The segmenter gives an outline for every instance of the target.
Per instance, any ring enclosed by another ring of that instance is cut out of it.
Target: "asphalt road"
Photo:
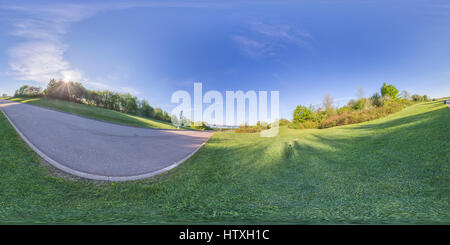
[[[125,126],[82,117],[36,106],[0,100],[0,108],[31,147],[46,160],[54,166],[66,172],[87,178],[101,180],[130,180],[150,177],[168,170],[183,162],[207,141],[214,132],[179,130],[163,130]]]

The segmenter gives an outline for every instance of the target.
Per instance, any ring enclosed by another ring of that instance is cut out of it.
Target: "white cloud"
[[[25,40],[10,48],[9,53],[11,59],[10,64],[10,73],[19,80],[26,80],[35,81],[41,83],[47,83],[51,78],[77,81],[82,82],[87,80],[80,71],[74,69],[68,61],[63,57],[68,47],[62,42],[62,38],[69,24],[83,19],[91,15],[93,11],[85,7],[78,5],[56,5],[52,6],[32,6],[27,7],[19,6],[10,6],[5,8],[11,11],[20,11],[28,16],[14,20],[12,35],[20,37]]]
[[[256,41],[248,38],[244,36],[237,35],[233,37],[233,39],[239,46],[244,54],[253,58],[257,58],[266,53],[266,49],[265,51],[266,45],[265,43]]]
[[[289,25],[285,24],[280,24],[276,25],[266,24],[262,22],[258,21],[254,21],[250,23],[250,29],[255,32],[261,34],[261,35],[272,39],[295,43],[299,45],[307,45],[306,39],[312,38],[310,34],[304,31]]]
[[[91,16],[100,11],[122,7],[118,6],[84,5],[64,4],[57,5],[35,6],[9,6],[0,8],[10,11],[18,11],[27,17],[13,19],[11,35],[23,38],[24,40],[9,49],[10,60],[9,65],[10,70],[9,74],[19,80],[34,81],[45,85],[51,78],[69,81],[81,82],[85,85],[92,88],[101,90],[106,89],[121,92],[128,92],[135,95],[140,92],[130,87],[122,86],[110,86],[111,82],[117,82],[116,77],[106,76],[107,79],[93,81],[85,76],[82,71],[72,66],[64,56],[68,48],[63,42],[63,38],[70,24],[83,20]]]
[[[312,37],[310,34],[300,29],[290,25],[284,24],[269,24],[258,21],[253,21],[249,23],[246,34],[236,35],[232,36],[233,41],[237,43],[242,52],[246,55],[252,58],[257,58],[266,56],[275,55],[279,49],[284,47],[289,44],[289,46],[293,44],[300,47],[308,47],[308,42]]]
[[[9,49],[9,54],[11,59],[9,65],[9,74],[19,80],[35,81],[44,84],[53,78],[71,80],[82,83],[97,89],[104,89],[117,90],[136,94],[140,93],[131,87],[115,86],[113,89],[109,81],[101,80],[92,81],[85,76],[82,71],[73,66],[64,56],[69,47],[63,42],[63,38],[71,24],[81,21],[102,11],[107,11],[141,7],[145,8],[160,7],[170,7],[209,8],[226,7],[226,5],[218,3],[172,1],[174,2],[130,2],[99,4],[63,4],[41,5],[18,5],[0,6],[0,10],[13,11],[20,13],[26,17],[11,19],[12,27],[11,35],[23,38],[23,42],[17,44]]]

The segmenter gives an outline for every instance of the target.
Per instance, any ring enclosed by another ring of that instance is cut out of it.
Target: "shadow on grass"
[[[334,129],[343,130],[357,129],[353,135],[313,134],[314,138],[284,143],[283,150],[276,162],[263,166],[265,172],[269,172],[278,183],[270,187],[275,192],[293,194],[284,198],[292,213],[298,213],[298,219],[305,221],[304,215],[309,212],[308,217],[322,217],[338,223],[418,223],[443,222],[446,218],[445,213],[448,194],[449,159],[450,139],[450,114],[447,108],[440,108],[434,110],[382,123],[377,123],[350,128]],[[358,135],[359,130],[367,130],[368,134]],[[294,209],[296,205],[303,208],[304,213]],[[295,220],[295,214],[290,217],[284,217],[285,220]]]

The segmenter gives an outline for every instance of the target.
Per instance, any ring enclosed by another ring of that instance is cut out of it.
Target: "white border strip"
[[[41,157],[53,166],[60,170],[73,175],[80,177],[94,180],[113,181],[128,181],[137,180],[141,179],[148,178],[161,174],[170,170],[176,167],[188,159],[193,155],[200,149],[205,145],[209,138],[196,149],[192,152],[182,159],[164,168],[148,173],[139,175],[131,176],[106,176],[87,173],[75,170],[59,163],[48,156],[31,143],[25,135],[16,127],[12,121],[4,111],[0,109],[5,116],[16,131],[27,144]]]

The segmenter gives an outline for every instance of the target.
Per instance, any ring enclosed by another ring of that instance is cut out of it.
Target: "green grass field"
[[[154,128],[167,129],[175,129],[177,128],[170,123],[154,119],[145,118],[116,111],[83,104],[79,104],[61,100],[50,99],[44,98],[20,98],[12,97],[8,100],[24,103],[30,104],[62,111],[86,117],[101,120],[133,126]]]
[[[52,175],[50,170],[39,163],[39,158],[19,137],[0,112],[0,138],[2,145],[0,149],[0,223],[136,223],[165,224],[182,223],[186,224],[213,223],[217,224],[288,223],[317,224],[367,223],[372,224],[450,224],[450,109],[441,102],[430,102],[414,105],[390,116],[370,122],[327,129],[301,130],[281,128],[279,136],[274,138],[260,138],[258,134],[239,134],[232,132],[217,132],[202,149],[180,166],[156,178],[124,183],[109,183],[67,179]]]

